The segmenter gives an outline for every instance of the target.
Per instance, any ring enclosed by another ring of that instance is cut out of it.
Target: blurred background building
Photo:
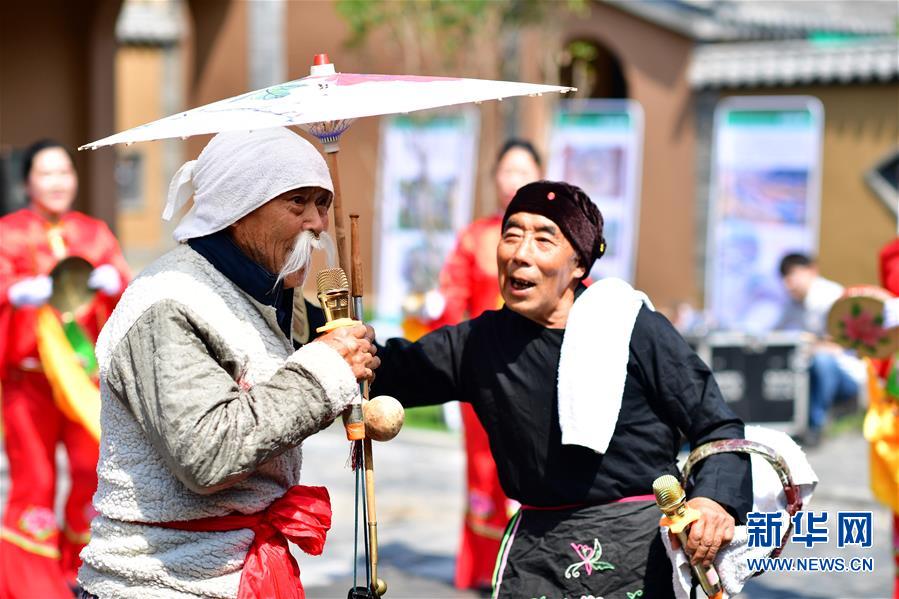
[[[809,226],[822,275],[846,285],[878,283],[877,252],[896,235],[899,176],[899,5],[893,0],[112,0],[25,0],[0,3],[0,215],[22,207],[20,152],[37,138],[54,137],[71,148],[180,111],[308,75],[313,55],[325,52],[342,72],[463,76],[576,86],[575,100],[619,101],[643,121],[636,137],[635,210],[628,225],[634,244],[630,280],[676,321],[703,310],[712,269],[730,257],[709,243],[716,231],[715,204],[725,201],[718,186],[717,116],[732,99],[771,97],[811,102],[822,115],[810,181],[814,214]],[[495,212],[492,166],[499,146],[511,135],[533,140],[549,165],[562,159],[552,140],[566,99],[546,96],[485,103],[435,121],[458,124],[450,135],[435,138],[416,116],[359,119],[343,136],[340,155],[345,211],[360,214],[368,306],[379,306],[378,294],[395,296],[394,281],[417,293],[433,287],[447,244],[430,245],[426,230],[411,251],[395,249],[400,239],[384,223],[393,209],[399,223],[436,222],[444,241],[455,239],[444,224]],[[135,273],[172,246],[174,224],[160,220],[170,178],[183,162],[196,157],[209,136],[79,152],[74,156],[81,186],[76,208],[105,220],[117,234]],[[783,342],[738,339],[701,349],[730,403],[748,421],[804,427],[809,378],[797,357],[806,343],[791,338]],[[462,506],[448,502],[459,483],[450,476],[461,471],[461,455],[442,471],[429,463],[446,461],[444,447],[439,458],[419,460],[429,499],[410,511],[408,479],[394,478],[396,512],[384,538],[427,537],[435,554],[447,549],[446,529],[422,535]],[[822,475],[820,508],[873,506],[860,462],[867,446],[857,433],[834,442],[814,465]],[[789,592],[780,595],[761,585],[752,597],[819,597],[815,586],[842,596],[879,595],[878,578],[793,578]],[[427,158],[457,152],[451,168],[468,170],[456,179],[437,179]],[[424,575],[419,554],[396,542],[381,554],[394,565],[411,555],[416,575]],[[349,527],[329,551],[344,568],[351,544]],[[415,441],[396,450],[394,472],[408,474],[408,452],[421,452]],[[789,177],[767,181],[766,194],[794,194]],[[337,435],[314,439],[332,456],[345,442]],[[415,175],[397,175],[403,160],[421,162]],[[787,414],[771,410],[768,395],[791,404]],[[407,130],[421,136],[418,145],[402,146]],[[454,146],[429,147],[433,139],[453,140]],[[744,256],[737,253],[733,269],[745,269]],[[776,261],[767,260],[767,275],[775,277]],[[761,252],[755,240],[739,250]],[[785,383],[772,391],[766,387],[768,379]],[[452,202],[465,202],[462,212],[453,212]],[[390,182],[397,197],[384,198]],[[599,202],[608,217],[616,208]],[[379,337],[399,330],[379,327]],[[405,596],[435,596],[418,590]],[[881,561],[889,563],[884,540]]]
[[[744,0],[570,0],[566,2],[505,1],[482,3],[417,3],[413,12],[405,2],[182,0],[96,0],[74,3],[60,0],[3,4],[0,22],[0,150],[3,180],[0,207],[6,213],[21,204],[16,153],[37,137],[52,136],[72,146],[194,106],[306,75],[313,54],[328,52],[340,71],[456,75],[575,85],[581,98],[630,98],[643,107],[644,127],[635,282],[663,306],[684,300],[700,306],[704,289],[713,113],[718,101],[730,96],[807,95],[820,99],[825,114],[819,240],[821,270],[832,279],[855,283],[876,282],[875,251],[895,233],[897,147],[899,143],[899,58],[896,3],[887,1],[755,2]],[[207,137],[77,153],[76,160],[82,183],[79,207],[110,222],[134,266],[140,268],[170,245],[170,226],[159,218],[170,174],[203,147]],[[547,149],[555,98],[528,98],[480,105],[473,216],[494,211],[490,170],[494,153],[505,137],[519,134]],[[375,194],[379,165],[379,118],[360,119],[344,137],[341,156],[348,209],[362,214],[364,248],[377,244]],[[366,275],[376,272],[370,259]]]

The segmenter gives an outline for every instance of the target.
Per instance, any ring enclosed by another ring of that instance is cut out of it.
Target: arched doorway
[[[564,46],[560,63],[560,84],[577,88],[575,98],[609,98],[616,99],[628,97],[628,86],[622,70],[620,62],[613,52],[596,40],[578,38],[570,41]]]

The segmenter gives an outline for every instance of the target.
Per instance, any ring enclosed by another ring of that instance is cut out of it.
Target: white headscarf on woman
[[[235,131],[219,133],[210,141],[197,158],[182,165],[171,181],[163,217],[167,221],[193,196],[193,206],[181,220],[174,232],[174,239],[179,242],[220,231],[282,193],[301,187],[319,187],[333,192],[333,186],[327,166],[321,154],[307,141],[297,134],[285,128],[273,128],[255,131]]]

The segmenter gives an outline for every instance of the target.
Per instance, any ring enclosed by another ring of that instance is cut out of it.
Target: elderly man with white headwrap
[[[300,347],[308,322],[298,324],[294,308],[303,306],[302,293],[292,291],[305,280],[311,249],[324,243],[333,188],[325,162],[311,144],[284,128],[260,131],[222,133],[213,138],[196,161],[185,163],[173,180],[164,217],[170,218],[191,195],[195,201],[174,232],[179,245],[147,268],[129,287],[102,332],[96,347],[101,373],[102,437],[91,541],[82,554],[84,563],[79,576],[84,596],[140,598],[203,597],[303,597],[298,567],[288,551],[287,538],[312,555],[321,552],[330,522],[330,504],[325,488],[300,486],[301,442],[327,426],[357,397],[359,379],[370,379],[379,362],[371,342],[374,333],[362,325],[338,329]]]

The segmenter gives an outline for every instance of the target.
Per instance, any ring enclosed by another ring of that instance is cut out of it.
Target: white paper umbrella
[[[337,244],[341,267],[346,271],[345,232],[336,155],[340,136],[358,117],[403,113],[460,104],[520,96],[537,96],[550,92],[566,93],[575,89],[570,87],[479,79],[422,76],[337,73],[325,53],[315,56],[310,76],[239,95],[150,122],[81,146],[78,150],[95,149],[106,146],[214,133],[236,130],[254,130],[273,127],[298,125],[321,141],[327,156],[335,189],[333,205]]]
[[[312,124],[331,123],[334,130],[345,129],[352,120],[361,117],[409,112],[465,103],[555,92],[565,93],[573,89],[569,87],[463,78],[336,73],[332,64],[314,65],[310,76],[247,93],[163,118],[84,145],[78,149],[93,149],[111,145],[215,133],[234,130],[253,130],[280,126],[303,125],[312,130]],[[327,134],[318,137],[328,144]]]

